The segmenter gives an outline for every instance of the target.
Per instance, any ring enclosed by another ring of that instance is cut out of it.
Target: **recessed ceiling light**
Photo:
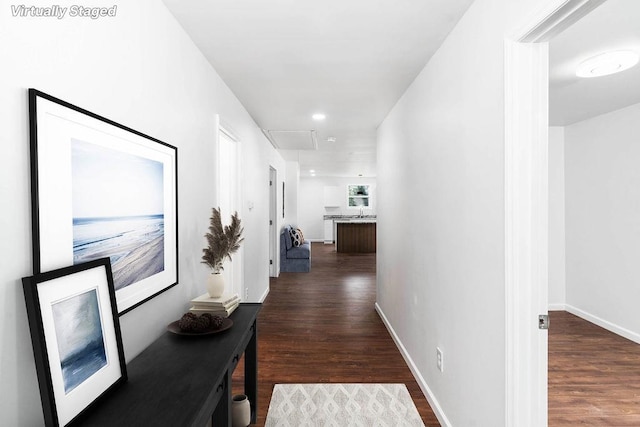
[[[312,174],[315,173],[315,170],[311,169],[308,171]]]
[[[317,114],[313,114],[312,117],[315,120],[320,121],[325,119],[326,118],[325,114],[319,113],[315,113]]]
[[[632,51],[613,51],[597,55],[582,62],[578,67],[576,71],[576,76],[587,78],[608,75],[623,71],[632,67],[638,63],[639,59],[638,54]]]

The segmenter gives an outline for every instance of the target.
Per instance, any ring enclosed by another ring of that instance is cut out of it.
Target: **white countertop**
[[[376,218],[344,218],[342,219],[334,219],[333,221],[336,223],[375,223],[377,222]]]

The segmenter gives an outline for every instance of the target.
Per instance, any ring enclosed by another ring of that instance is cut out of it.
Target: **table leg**
[[[252,336],[245,350],[245,380],[244,389],[251,405],[251,423],[254,424],[257,420],[258,401],[257,384],[258,379],[257,356],[257,322],[254,322],[252,329],[253,331]]]

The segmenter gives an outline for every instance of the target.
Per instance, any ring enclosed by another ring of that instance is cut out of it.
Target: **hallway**
[[[312,265],[310,273],[282,273],[278,279],[271,279],[270,291],[258,319],[258,340],[259,400],[258,425],[264,425],[273,386],[277,383],[405,383],[426,426],[439,426],[438,421],[385,327],[374,308],[376,293],[376,254],[337,254],[332,244],[312,243]],[[241,377],[242,367],[238,366],[234,379],[234,393]]]

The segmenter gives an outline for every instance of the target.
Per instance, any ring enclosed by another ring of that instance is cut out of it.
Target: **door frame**
[[[548,47],[548,41],[605,1],[601,0],[548,0],[543,8],[530,16],[524,23],[506,35],[504,52],[505,76],[505,320],[506,345],[505,400],[505,426],[547,426],[548,412],[548,338],[547,331],[538,329],[538,315],[548,314]]]
[[[278,210],[278,199],[277,195],[278,189],[278,176],[277,171],[273,166],[269,166],[269,222],[269,257],[270,261],[269,272],[269,277],[278,277],[278,270],[279,260],[277,243],[278,243]]]
[[[236,153],[235,165],[233,165],[234,177],[236,182],[235,195],[235,200],[236,210],[242,219],[243,211],[242,160],[242,153],[243,147],[242,142],[235,130],[220,114],[215,114],[215,125],[216,145],[215,149],[216,157],[216,205],[220,208],[220,199],[222,180],[220,175],[221,149],[221,143],[222,135],[235,143]],[[233,262],[229,263],[223,273],[228,277],[226,285],[228,291],[235,293],[241,296],[243,300],[248,300],[248,288],[245,287],[244,276],[245,263],[244,262],[244,245],[241,245],[233,258]],[[225,221],[223,217],[223,225]]]

